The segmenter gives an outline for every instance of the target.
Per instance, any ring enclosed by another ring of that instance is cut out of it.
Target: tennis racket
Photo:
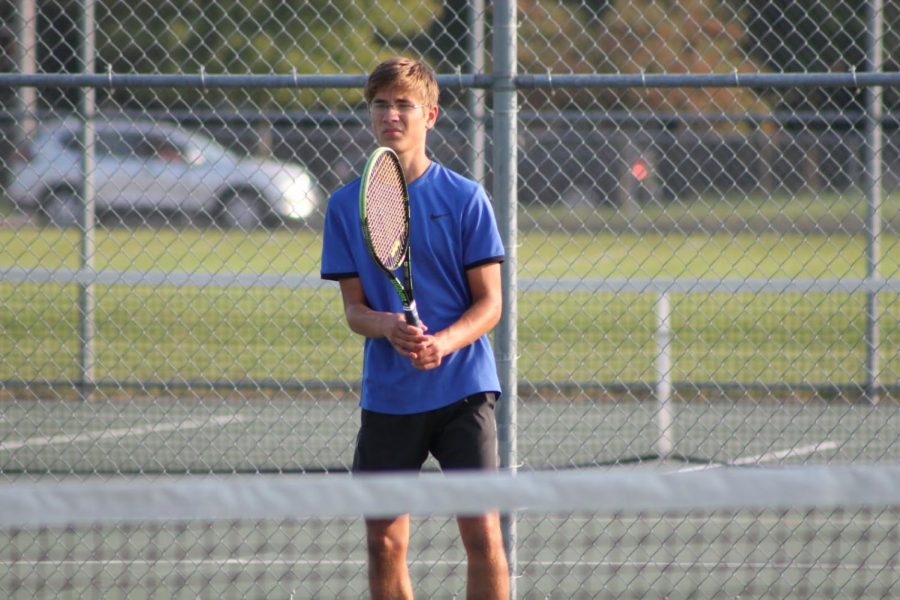
[[[387,276],[398,294],[402,304],[406,322],[411,325],[421,327],[413,294],[409,246],[409,230],[410,216],[408,188],[397,154],[389,148],[379,146],[368,159],[362,176],[359,200],[359,207],[362,232],[370,255],[374,261]],[[402,267],[403,281],[396,275]]]

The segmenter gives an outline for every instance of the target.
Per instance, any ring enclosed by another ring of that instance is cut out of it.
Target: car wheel
[[[79,225],[82,211],[82,203],[80,197],[74,190],[68,188],[55,190],[49,193],[42,204],[43,214],[46,220],[47,224],[58,227],[73,227]]]
[[[223,227],[238,228],[245,230],[250,230],[260,227],[264,224],[267,213],[267,209],[259,195],[248,191],[240,191],[229,195],[224,199],[219,217],[219,222]]]

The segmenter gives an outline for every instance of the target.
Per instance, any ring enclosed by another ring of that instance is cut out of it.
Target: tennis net
[[[487,474],[472,473],[365,476],[330,475],[205,477],[4,483],[0,488],[0,594],[12,598],[63,597],[357,598],[366,595],[366,556],[361,515],[383,516],[409,512],[413,515],[410,569],[418,595],[433,598],[463,597],[465,588],[465,558],[452,516],[497,509],[509,515],[507,537],[518,598],[618,597],[721,598],[897,597],[900,542],[900,464],[766,468],[738,467],[664,471],[625,469]]]

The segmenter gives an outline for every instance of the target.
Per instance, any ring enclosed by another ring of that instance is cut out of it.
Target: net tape
[[[398,474],[354,476],[344,475],[196,477],[118,481],[8,483],[0,486],[0,527],[48,527],[106,522],[143,523],[158,521],[288,519],[328,518],[365,516],[475,514],[495,509],[505,512],[628,514],[778,509],[857,509],[900,506],[900,465],[858,465],[850,466],[811,466],[776,468],[721,468],[686,472],[632,471],[616,472],[574,471],[499,473]]]

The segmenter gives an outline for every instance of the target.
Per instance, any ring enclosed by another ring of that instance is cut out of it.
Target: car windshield
[[[100,156],[109,156],[134,157],[144,159],[156,157],[161,144],[150,139],[165,140],[171,148],[179,153],[179,159],[194,165],[215,164],[223,160],[238,161],[238,156],[224,148],[211,138],[204,135],[182,130],[145,132],[137,128],[124,127],[106,128],[100,127],[97,132],[97,143],[94,151]],[[71,152],[81,153],[83,146],[80,128],[76,127],[63,126],[56,136],[59,144]],[[55,136],[51,135],[41,136],[35,141],[39,144]]]

